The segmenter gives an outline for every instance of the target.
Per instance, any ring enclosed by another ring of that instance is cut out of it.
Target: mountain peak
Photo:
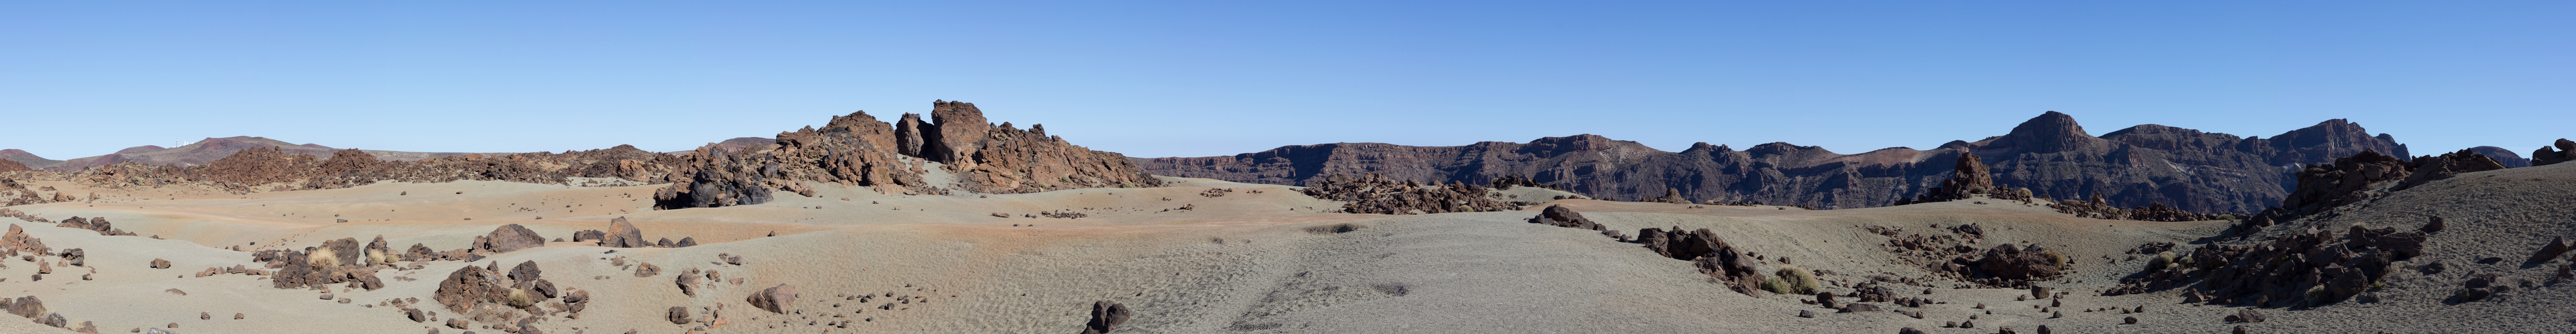
[[[2050,152],[2070,150],[2089,146],[2089,142],[2100,139],[2087,134],[2071,115],[2052,111],[2048,111],[2018,125],[2008,134],[2002,137],[2000,141],[2009,147],[2019,148],[2027,151]]]

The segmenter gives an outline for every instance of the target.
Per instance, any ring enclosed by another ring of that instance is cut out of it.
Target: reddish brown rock
[[[1347,202],[1340,211],[1346,213],[1385,214],[1416,214],[1520,210],[1521,205],[1496,200],[1489,190],[1481,186],[1455,182],[1447,184],[1419,184],[1412,181],[1399,181],[1372,174],[1365,177],[1354,177],[1336,174],[1302,190],[1303,194],[1320,199]]]
[[[507,297],[510,292],[503,279],[483,267],[469,265],[462,267],[440,282],[433,299],[457,314],[467,314],[479,308],[484,303],[504,304],[508,302]]]
[[[785,284],[781,285],[761,290],[747,297],[746,301],[754,307],[776,313],[786,314],[797,297],[794,286]]]
[[[547,240],[533,231],[517,224],[508,224],[497,228],[486,236],[479,237],[473,245],[473,249],[493,253],[504,253],[526,248],[543,247]]]
[[[633,248],[650,246],[642,237],[639,229],[634,226],[624,217],[619,217],[611,219],[609,230],[600,237],[600,245],[604,247],[621,248]]]
[[[2565,242],[2563,237],[2556,237],[2549,243],[2543,246],[2530,257],[2526,262],[2533,263],[2541,263],[2550,261],[2570,251],[2570,246]]]

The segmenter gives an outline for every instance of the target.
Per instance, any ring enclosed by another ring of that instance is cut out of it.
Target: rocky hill
[[[1159,186],[1163,184],[1121,154],[1088,150],[1046,133],[1042,125],[1033,124],[1024,131],[1007,122],[994,125],[970,102],[934,101],[929,122],[917,114],[904,113],[895,123],[886,123],[863,111],[833,118],[820,129],[810,127],[777,135],[774,145],[748,147],[714,143],[684,154],[678,171],[670,178],[676,183],[656,192],[657,208],[715,207],[764,203],[772,198],[772,190],[786,190],[812,197],[810,182],[826,182],[852,186],[870,186],[881,192],[947,193],[952,190],[982,193],[1026,193],[1078,188]]]
[[[1743,150],[1700,143],[1680,152],[1659,151],[1637,143],[1589,135],[1541,138],[1528,143],[1482,142],[1464,146],[1420,147],[1373,143],[1345,143],[1293,146],[1231,156],[1135,159],[1151,174],[1255,183],[1305,185],[1332,174],[1378,174],[1393,179],[1482,183],[1514,174],[1601,198],[1630,199],[1659,196],[1674,188],[1694,202],[1746,202],[1836,208],[1884,206],[1920,194],[1946,180],[1961,153],[1974,152],[1991,165],[1997,187],[2030,188],[2034,195],[2055,198],[2107,197],[2114,206],[2135,207],[2159,203],[2189,211],[2253,213],[2281,202],[2300,164],[2320,164],[2368,150],[2406,157],[2407,149],[2387,134],[2371,135],[2359,125],[2339,118],[2267,138],[2239,136],[2149,124],[2091,136],[2069,115],[2050,111],[2020,124],[2004,135],[1973,141],[1953,141],[1928,150],[1899,147],[1846,155],[1819,147],[1770,142]]]
[[[2491,158],[2496,160],[2508,168],[2514,168],[2529,167],[2533,165],[2531,160],[2524,157],[2508,149],[2492,146],[2479,146],[2468,149],[2471,151]]]
[[[147,165],[203,165],[247,149],[262,148],[278,150],[287,153],[307,155],[318,158],[329,157],[341,149],[315,144],[298,144],[262,137],[236,136],[221,138],[207,138],[197,142],[173,148],[149,145],[126,148],[110,154],[61,160],[48,160],[17,149],[0,150],[0,158],[15,161],[36,169],[66,171],[106,166],[129,162]],[[461,156],[474,153],[417,152],[362,150],[379,159],[397,161],[412,161],[444,157]]]

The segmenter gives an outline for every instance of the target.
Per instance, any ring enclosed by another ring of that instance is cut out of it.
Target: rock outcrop
[[[1498,199],[1499,195],[1482,186],[1455,182],[1444,184],[1420,184],[1410,181],[1399,181],[1372,174],[1365,177],[1335,175],[1302,190],[1303,194],[1320,199],[1347,202],[1340,211],[1346,213],[1385,214],[1416,214],[1520,210],[1523,206]]]
[[[599,237],[599,243],[602,247],[623,248],[634,248],[651,246],[643,238],[639,229],[634,226],[624,217],[619,217],[611,219],[609,230]],[[576,239],[580,238],[577,233]]]
[[[2123,280],[2121,285],[2106,291],[2106,296],[2185,288],[2186,300],[2214,303],[2265,306],[2313,305],[2337,302],[2361,293],[2372,283],[2389,273],[2393,263],[2422,255],[2427,234],[2420,231],[2400,231],[2394,227],[2373,229],[2355,226],[2342,233],[2313,229],[2268,242],[2230,245],[2207,245],[2193,251],[2182,264],[2144,273],[2137,278]],[[2187,284],[2202,279],[2210,284]]]
[[[905,114],[898,124],[888,124],[862,111],[834,118],[819,129],[810,127],[777,135],[776,144],[760,149],[721,150],[713,145],[688,153],[672,179],[676,183],[656,192],[657,207],[666,209],[757,204],[768,201],[771,190],[786,190],[813,197],[812,190],[801,187],[804,181],[873,187],[880,192],[944,193],[953,189],[981,193],[1024,193],[1076,188],[1115,187],[1151,187],[1163,184],[1120,154],[1090,150],[1046,134],[1039,124],[1022,131],[1008,124],[988,124],[979,109],[965,102],[934,101],[930,122],[924,122],[919,115]],[[955,184],[930,184],[924,179],[927,163],[936,163],[956,177]]]
[[[2550,146],[2544,146],[2534,151],[2530,158],[2532,166],[2541,166],[2576,160],[2576,142],[2564,138],[2554,141],[2555,150]]]
[[[1818,147],[1771,143],[1740,150],[1702,143],[1678,152],[1659,151],[1637,143],[1587,135],[1542,138],[1527,143],[1485,142],[1462,146],[1424,147],[1369,143],[1345,143],[1292,146],[1230,156],[1137,159],[1139,165],[1157,175],[1209,178],[1238,182],[1311,186],[1335,174],[1362,175],[1376,173],[1390,179],[1430,183],[1462,182],[1483,184],[1522,174],[1534,183],[1562,185],[1563,190],[1604,198],[1654,197],[1676,188],[1683,196],[1705,202],[1755,202],[1828,208],[1882,207],[1941,185],[1952,173],[1961,154],[1973,152],[1991,169],[1995,186],[2031,189],[2033,197],[2078,198],[2103,195],[2113,207],[2143,207],[2157,202],[2188,212],[2251,213],[2279,203],[2293,179],[2278,166],[2297,164],[2321,164],[2366,150],[2404,155],[2405,148],[2388,135],[2372,136],[2358,125],[2338,118],[2269,138],[2243,137],[2156,125],[2141,125],[2095,137],[2085,134],[2069,115],[2049,111],[2004,135],[1975,141],[1955,141],[1931,149],[1891,148],[1857,154],[1838,154]]]
[[[1757,261],[1744,252],[1725,242],[1708,229],[1701,229],[1685,232],[1678,227],[1670,229],[1648,228],[1640,230],[1636,242],[1664,257],[1690,261],[1704,274],[1735,291],[1757,297],[1763,275],[1756,265]]]
[[[1132,312],[1122,304],[1106,300],[1096,302],[1091,313],[1091,317],[1085,324],[1085,329],[1081,334],[1101,334],[1111,332],[1118,326],[1123,324],[1133,316]]]
[[[526,248],[543,247],[547,241],[533,231],[517,224],[507,224],[499,227],[485,236],[476,237],[471,248],[476,251],[495,253],[504,253]]]
[[[58,227],[64,227],[75,228],[94,231],[102,235],[113,236],[132,236],[136,234],[114,228],[112,224],[104,217],[100,217],[84,218],[75,216],[64,220],[57,224]]]

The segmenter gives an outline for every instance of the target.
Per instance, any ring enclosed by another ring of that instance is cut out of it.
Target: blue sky
[[[1893,1],[1889,2],[1231,2],[658,2],[654,1],[230,2],[0,2],[0,145],[61,160],[196,138],[247,135],[348,148],[453,152],[557,151],[629,144],[669,152],[734,137],[772,135],[861,109],[884,118],[926,111],[932,99],[974,101],[996,122],[1037,123],[1077,144],[1144,157],[1228,155],[1291,145],[1340,142],[1452,145],[1592,133],[1677,151],[1694,142],[1747,146],[1778,141],[1854,153],[1895,146],[1924,147],[2003,134],[2020,121],[2049,110],[2071,113],[2095,135],[2147,123],[2264,137],[2334,118],[2347,118],[2409,144],[2420,154],[2491,144],[2525,153],[2556,138],[2576,136],[2576,2],[2366,2],[2362,1],[2120,2]]]

